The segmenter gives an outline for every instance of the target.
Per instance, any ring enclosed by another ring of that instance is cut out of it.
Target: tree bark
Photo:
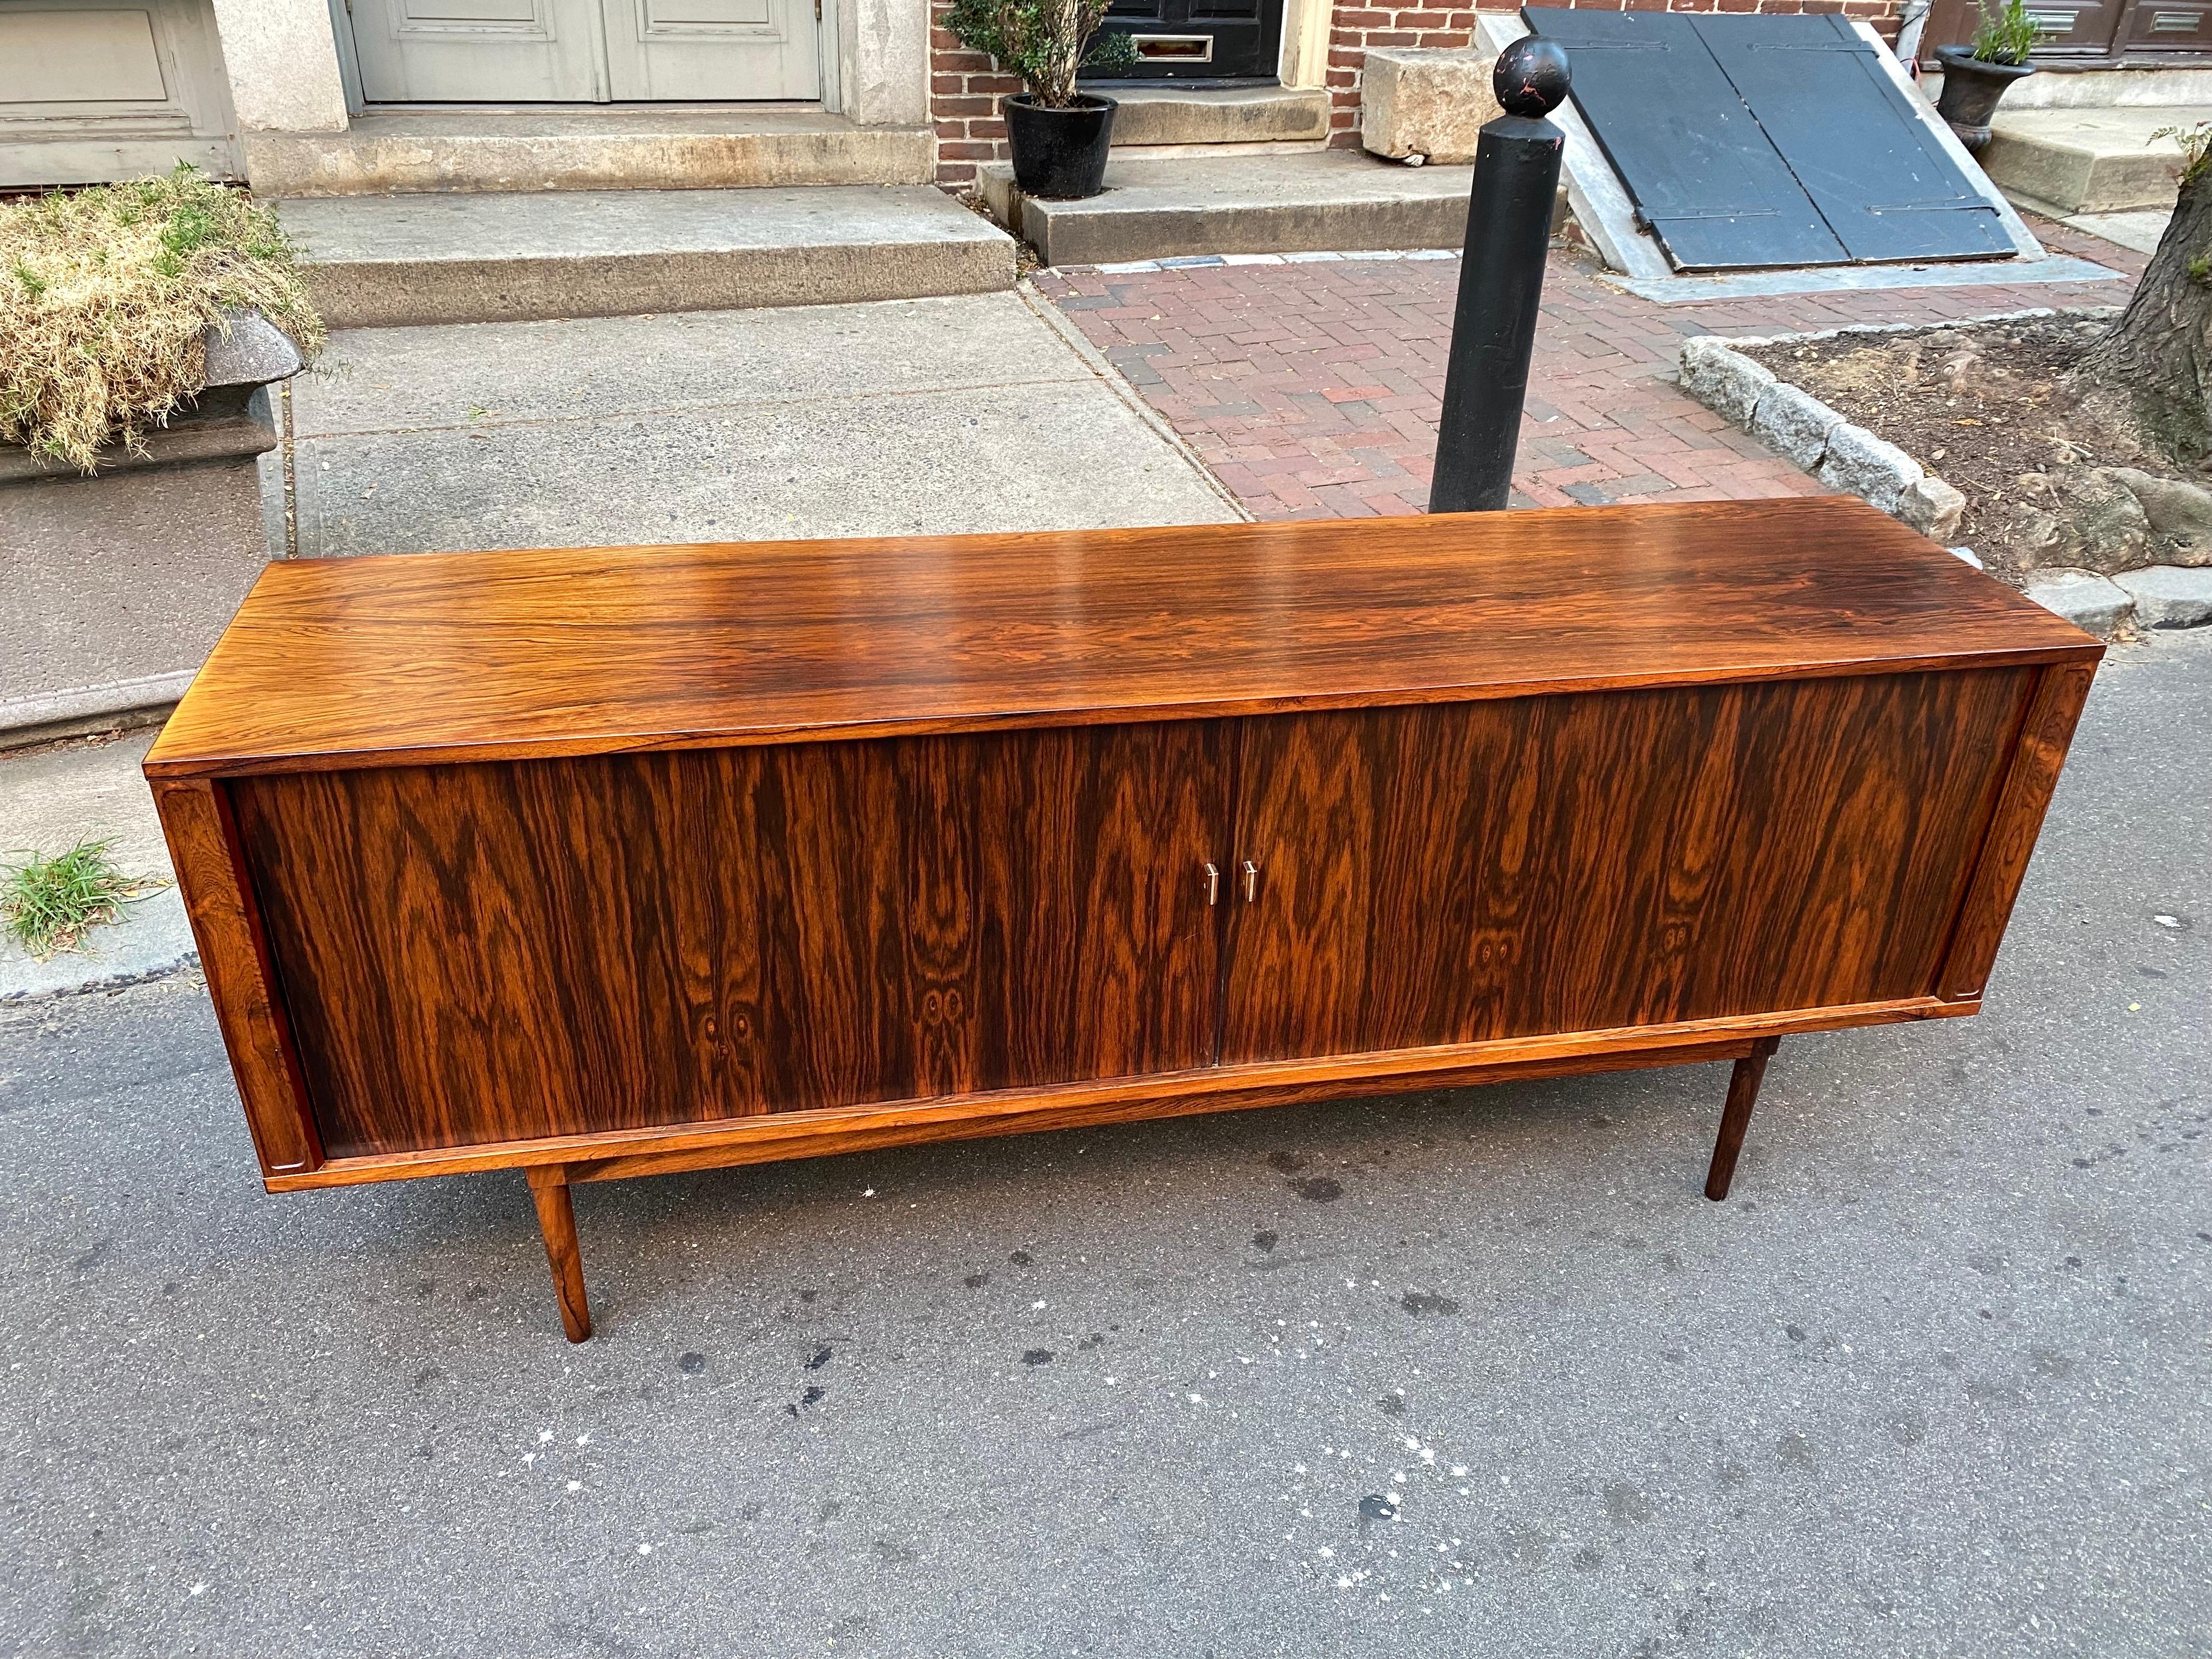
[[[2212,167],[2203,155],[2193,154],[2185,171],[2175,213],[2127,307],[2083,360],[2076,374],[2129,397],[2148,434],[2179,462],[2194,463],[2212,453]]]

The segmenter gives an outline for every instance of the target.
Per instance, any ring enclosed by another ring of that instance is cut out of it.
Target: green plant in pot
[[[1971,152],[1978,153],[1990,142],[1992,113],[2010,84],[2034,71],[2028,58],[2044,31],[2026,10],[2025,0],[2006,0],[2001,9],[1990,11],[1986,0],[1980,0],[1980,22],[1968,46],[1940,46],[1936,54],[1944,69],[1944,83],[1938,101],[1938,112]]]
[[[1134,49],[1127,34],[1100,33],[1111,0],[957,0],[944,20],[950,31],[969,48],[987,53],[1023,80],[1026,92],[1009,96],[1003,104],[1017,184],[1025,194],[1050,198],[1081,198],[1101,192],[1108,155],[1115,100],[1077,90],[1077,77],[1084,70],[1125,68],[1135,62]]]

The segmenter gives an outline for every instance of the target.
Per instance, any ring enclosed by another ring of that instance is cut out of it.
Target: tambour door
[[[1215,1034],[1218,931],[1201,876],[1223,831],[1220,726],[1203,721],[242,778],[228,785],[313,1108],[331,1157],[488,1143],[1182,1069],[1211,1062]]]
[[[1379,1051],[1927,995],[2008,760],[2033,670],[2001,669],[1547,696],[1254,719],[1237,723],[1237,885],[1224,1002],[1223,1062]]]

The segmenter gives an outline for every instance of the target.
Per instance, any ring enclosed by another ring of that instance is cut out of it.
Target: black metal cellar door
[[[1527,7],[1528,26],[1568,48],[1576,105],[1670,260],[1678,269],[1715,270],[1992,257],[2014,252],[1994,210],[1929,136],[1863,40],[1838,17],[1613,13]]]
[[[1939,145],[1864,39],[1832,14],[1797,16],[1710,15],[1694,19],[1697,30],[1785,163],[1855,261],[1939,260],[2010,256],[2017,252],[1993,207]]]
[[[1526,8],[1528,27],[1565,46],[1570,56],[1572,99],[1671,261],[1680,269],[1710,269],[1848,264],[1850,256],[1765,136],[1686,15]]]

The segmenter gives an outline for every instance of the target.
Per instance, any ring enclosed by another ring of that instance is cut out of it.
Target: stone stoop
[[[2014,203],[2056,216],[2171,207],[2176,198],[2181,151],[2174,138],[2154,137],[2164,129],[2187,128],[2212,117],[2212,106],[2057,107],[2012,109],[2001,105],[1993,124],[1993,140],[1977,159],[1990,179]]]
[[[250,177],[258,195],[276,198],[368,195],[422,191],[516,191],[928,184],[935,175],[935,143],[929,128],[863,127],[811,106],[760,105],[641,109],[417,109],[356,116],[344,132],[248,133],[244,140]]]
[[[1238,155],[1169,160],[1115,158],[1109,163],[1103,195],[1076,202],[1026,198],[1015,185],[1009,164],[989,163],[979,171],[979,187],[986,206],[1000,224],[1016,228],[1047,265],[1111,264],[1188,255],[1461,247],[1473,174],[1471,167],[1406,167],[1347,149],[1297,155]]]
[[[819,187],[419,194],[287,198],[274,204],[282,224],[300,246],[312,296],[331,328],[548,319],[908,299],[1012,289],[1017,270],[1012,239],[932,185]]]
[[[1205,157],[1225,153],[1218,147],[1235,145],[1239,155],[1307,152],[1325,148],[1328,136],[1329,96],[1324,89],[1274,86],[1199,90],[1172,87],[1121,87],[1101,82],[1086,89],[1116,99],[1111,144],[1127,159],[1151,157]]]

